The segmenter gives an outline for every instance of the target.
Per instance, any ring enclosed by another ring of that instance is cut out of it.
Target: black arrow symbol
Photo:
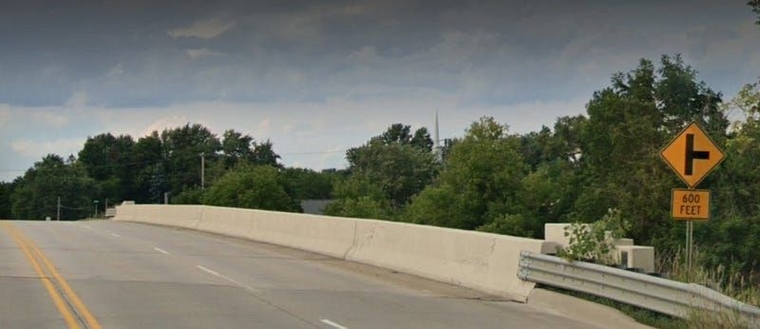
[[[686,144],[685,165],[684,174],[689,176],[693,175],[693,163],[694,159],[704,160],[708,160],[710,157],[710,151],[694,151],[694,134],[686,134]]]

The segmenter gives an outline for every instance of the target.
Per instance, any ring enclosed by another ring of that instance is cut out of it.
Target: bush
[[[287,194],[284,187],[280,182],[278,169],[270,166],[242,166],[222,176],[206,193],[203,199],[204,204],[218,206],[245,208],[279,211],[300,212],[302,207],[291,197]]]
[[[568,247],[558,249],[558,256],[570,261],[576,261],[583,260],[602,264],[611,265],[615,263],[611,253],[614,249],[616,241],[623,237],[627,224],[617,209],[609,209],[607,214],[600,220],[591,224],[579,223],[574,223],[565,229],[565,236],[570,238]],[[610,235],[606,234],[610,231]]]

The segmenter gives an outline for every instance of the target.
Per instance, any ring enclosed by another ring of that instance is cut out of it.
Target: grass
[[[672,254],[659,257],[657,267],[666,277],[672,280],[689,283],[694,283],[702,285],[746,304],[757,306],[760,305],[760,285],[754,283],[738,270],[721,265],[716,268],[712,268],[705,266],[706,253],[695,249],[692,261],[692,268],[687,268],[683,251],[678,251]],[[714,312],[708,312],[700,310],[693,310],[686,321],[689,328],[746,328],[750,327],[737,311],[729,310],[722,310]],[[754,277],[751,272],[749,277]]]
[[[683,251],[678,251],[671,254],[659,255],[656,265],[657,272],[671,280],[689,283],[697,283],[744,303],[756,306],[760,305],[760,285],[754,283],[736,269],[731,269],[721,266],[714,268],[708,268],[705,264],[706,254],[696,250],[693,256],[691,269],[687,268]],[[680,319],[608,299],[587,294],[552,287],[542,286],[542,288],[573,296],[618,309],[638,322],[652,327],[666,329],[684,329],[688,328],[703,329],[720,329],[751,328],[737,311],[725,310],[713,312],[695,309],[691,312],[686,319]]]
[[[668,329],[686,329],[691,328],[686,320],[676,318],[638,307],[622,303],[606,298],[569,290],[542,285],[536,285],[540,288],[561,293],[567,295],[571,296],[614,308],[629,316],[639,323],[657,328]]]

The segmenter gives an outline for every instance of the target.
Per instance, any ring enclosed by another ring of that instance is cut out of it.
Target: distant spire
[[[436,149],[440,147],[439,130],[439,123],[438,112],[436,109],[435,118],[435,147]]]
[[[439,163],[443,163],[443,149],[440,144],[439,125],[438,111],[436,109],[435,122],[435,132],[434,149],[434,153]]]

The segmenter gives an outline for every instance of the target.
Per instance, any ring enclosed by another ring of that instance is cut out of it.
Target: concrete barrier
[[[125,220],[149,223],[168,226],[195,229],[203,216],[204,206],[192,205],[122,205],[117,207],[117,214],[114,220]]]
[[[517,276],[520,252],[524,250],[539,253],[545,250],[548,244],[542,240],[536,240],[478,232],[384,221],[344,218],[254,210],[200,206],[148,205],[124,205],[117,208],[116,220],[133,221],[195,229],[202,231],[243,238],[300,249],[395,270],[443,282],[459,285],[522,302],[526,301],[535,284],[520,280]]]
[[[240,238],[248,238],[252,229],[255,213],[250,210],[216,207],[204,207],[202,220],[198,222],[196,230]]]
[[[253,210],[255,212],[253,226],[248,238],[255,240],[314,252],[338,258],[345,259],[346,254],[353,245],[357,220],[324,216]]]
[[[354,248],[346,256],[347,260],[370,264],[466,287],[509,298],[516,301],[526,302],[535,284],[517,279],[520,251],[525,250],[540,253],[544,244],[543,240],[536,240],[471,231],[457,230],[437,227],[382,221],[358,220]]]

